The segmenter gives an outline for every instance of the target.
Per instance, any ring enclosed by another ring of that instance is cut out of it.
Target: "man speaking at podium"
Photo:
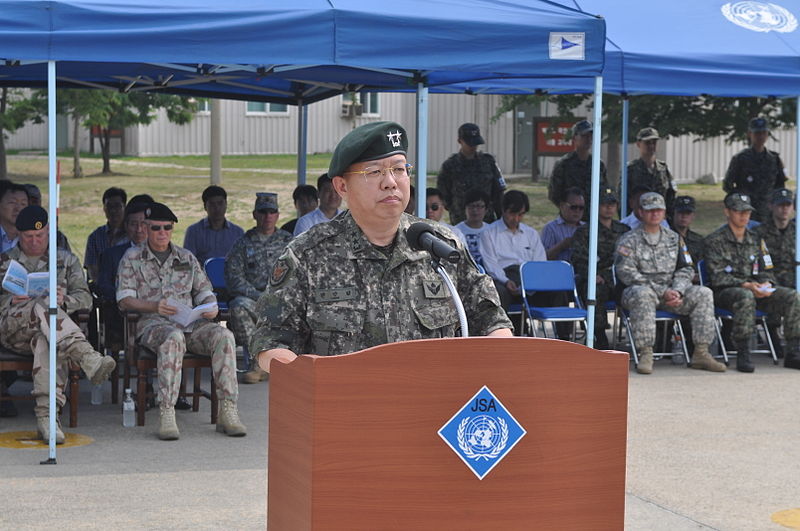
[[[347,134],[336,147],[328,171],[335,190],[347,203],[349,209],[328,223],[316,226],[292,241],[273,267],[268,286],[258,303],[259,322],[250,342],[250,351],[265,371],[273,358],[288,364],[300,354],[336,355],[403,340],[455,337],[460,333],[458,316],[446,285],[431,265],[431,255],[426,251],[413,250],[406,237],[406,230],[420,219],[403,212],[410,198],[410,166],[406,158],[408,142],[405,129],[395,122],[373,122],[359,127]],[[464,305],[471,335],[512,336],[511,323],[500,306],[498,295],[490,278],[480,273],[456,235],[438,223],[431,222],[433,232],[458,251],[460,258],[457,264],[441,261],[454,283]]]

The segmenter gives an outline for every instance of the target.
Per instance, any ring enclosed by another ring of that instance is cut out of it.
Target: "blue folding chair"
[[[756,308],[755,318],[756,320],[757,332],[760,328],[764,336],[764,344],[767,348],[755,349],[751,350],[751,353],[763,353],[772,355],[774,365],[778,365],[778,360],[767,324],[767,320],[768,314]],[[729,349],[725,343],[721,332],[722,320],[733,320],[733,313],[728,310],[720,308],[715,305],[714,309],[715,313],[715,327],[720,348],[723,357],[726,364],[728,363],[728,355],[736,355],[736,349]],[[704,259],[698,262],[698,273],[701,285],[706,286],[710,286],[710,281]]]
[[[207,276],[217,297],[219,311],[218,320],[223,321],[230,321],[230,311],[228,301],[220,297],[226,288],[225,276],[224,274],[226,257],[212,257],[205,261],[204,268]],[[242,345],[243,351],[243,359],[245,370],[250,370],[250,358],[247,345]]]
[[[520,267],[521,291],[524,295],[522,305],[524,323],[526,320],[535,338],[537,330],[533,324],[537,321],[541,323],[543,334],[547,337],[546,323],[551,323],[556,338],[555,323],[560,322],[573,322],[572,340],[575,340],[575,326],[577,322],[582,322],[586,325],[587,311],[581,307],[576,288],[573,267],[566,261],[530,261],[523,263]],[[535,306],[530,303],[528,296],[537,293],[551,293],[554,292],[567,292],[571,293],[575,306],[565,306],[543,307]]]

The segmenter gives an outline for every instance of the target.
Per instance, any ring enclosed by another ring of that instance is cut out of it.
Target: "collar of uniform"
[[[142,252],[142,259],[149,260],[156,260],[156,256],[145,241],[141,244]],[[169,245],[170,255],[166,258],[168,259],[174,256],[177,257],[176,248],[170,241]]]
[[[349,240],[348,258],[353,259],[358,258],[373,257],[371,253],[375,253],[374,258],[386,259],[385,255],[376,250],[352,217],[349,211],[344,215],[343,222],[345,225],[345,232],[357,231],[358,237]],[[411,249],[405,236],[405,232],[414,221],[422,221],[417,218],[410,216],[409,214],[403,213],[400,219],[396,239],[394,252],[395,256],[402,256],[409,260],[417,260],[426,258],[429,254],[424,251],[415,251]]]
[[[745,228],[744,237],[741,242],[738,241],[732,231],[729,224],[724,225],[724,232],[726,239],[732,242],[739,243],[747,243],[749,239],[754,241],[753,234],[750,229]]]

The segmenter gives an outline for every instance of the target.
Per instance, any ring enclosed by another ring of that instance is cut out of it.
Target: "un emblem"
[[[794,31],[798,25],[797,18],[787,9],[777,4],[746,0],[748,1],[730,2],[721,6],[721,11],[725,18],[737,25],[753,31],[762,32],[776,31],[786,33]]]
[[[522,427],[494,394],[485,385],[438,431],[440,436],[479,479],[483,479],[508,453],[527,432]]]

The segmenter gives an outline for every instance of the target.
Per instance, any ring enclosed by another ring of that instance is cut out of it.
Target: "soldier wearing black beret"
[[[354,129],[343,138],[334,151],[328,172],[335,190],[347,203],[349,210],[328,223],[315,226],[292,241],[274,265],[267,289],[258,302],[260,318],[250,343],[250,351],[265,371],[272,359],[290,363],[299,354],[337,355],[396,341],[456,336],[459,328],[457,313],[440,278],[430,265],[428,252],[412,250],[404,235],[408,226],[421,220],[404,212],[410,196],[411,165],[407,161],[408,138],[405,129],[395,122],[374,122]],[[502,309],[491,278],[479,273],[467,251],[453,232],[436,222],[430,222],[436,231],[460,251],[461,259],[458,264],[445,264],[463,300],[472,333],[476,335],[511,335],[511,324]]]

